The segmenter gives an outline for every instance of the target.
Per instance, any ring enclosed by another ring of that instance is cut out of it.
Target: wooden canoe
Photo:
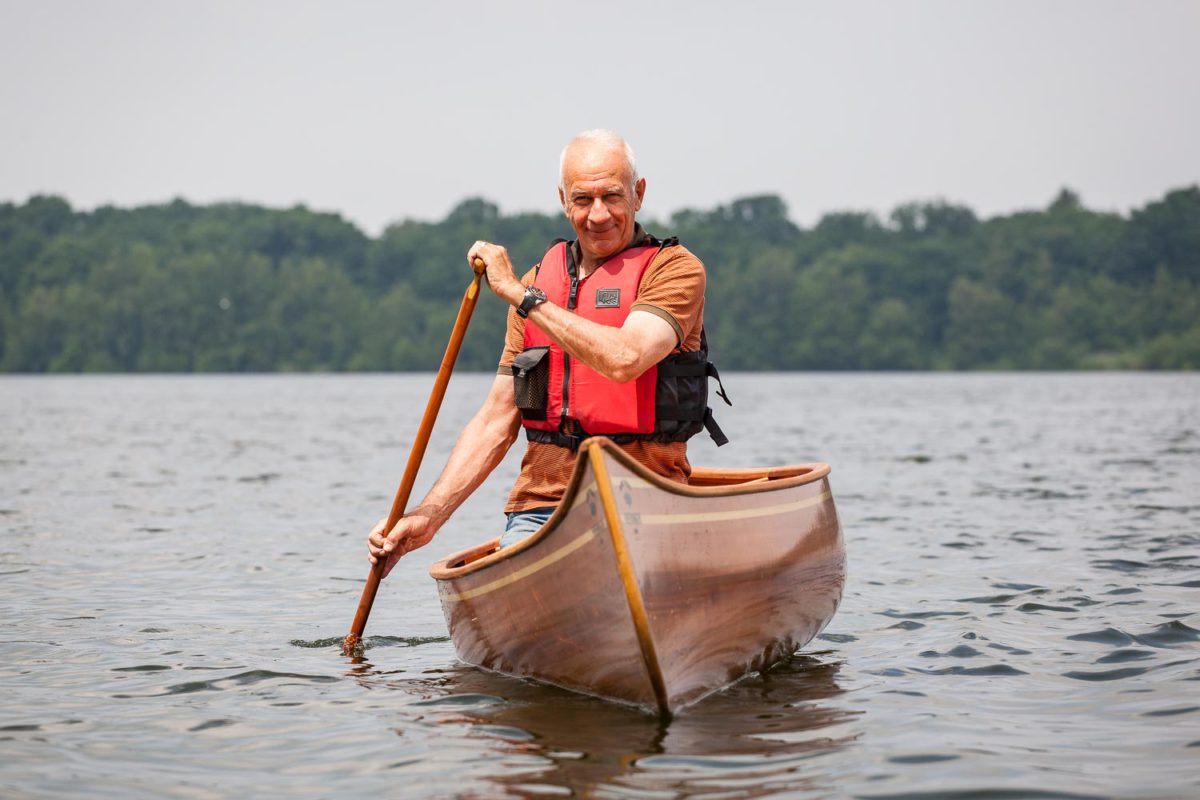
[[[584,443],[562,503],[543,527],[522,542],[498,552],[496,539],[452,555],[431,567],[457,656],[468,664],[670,714],[716,690],[792,654],[823,630],[841,600],[846,558],[840,526],[828,483],[829,465],[812,464],[760,469],[695,469],[689,486],[669,481],[642,467],[609,440],[598,436]]]

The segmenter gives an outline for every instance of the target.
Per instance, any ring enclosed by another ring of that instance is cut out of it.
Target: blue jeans
[[[500,538],[499,549],[510,546],[526,538],[540,528],[549,518],[555,510],[557,506],[547,506],[516,512],[510,512],[506,514],[507,520],[505,531]]]

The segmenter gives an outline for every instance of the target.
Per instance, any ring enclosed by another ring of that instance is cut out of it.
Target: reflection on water
[[[496,777],[494,784],[521,792],[554,794],[555,787],[588,796],[599,786],[622,787],[641,797],[643,792],[666,792],[670,795],[753,785],[756,793],[823,784],[819,768],[805,770],[805,762],[816,754],[843,747],[855,738],[851,723],[857,714],[822,702],[843,693],[836,681],[840,664],[824,655],[795,657],[760,675],[752,676],[686,710],[669,722],[644,712],[559,689],[467,667],[450,668],[433,677],[397,682],[392,688],[406,695],[417,691],[429,697],[404,707],[413,717],[442,724],[467,725],[496,748],[540,761],[542,766],[517,775]],[[369,685],[379,678],[365,661],[352,671]],[[411,725],[400,723],[397,733],[404,738]]]

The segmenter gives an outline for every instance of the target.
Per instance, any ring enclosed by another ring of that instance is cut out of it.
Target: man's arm
[[[456,443],[442,472],[419,506],[401,518],[385,537],[383,529],[387,519],[379,521],[368,537],[369,559],[373,565],[379,558],[386,555],[385,578],[402,555],[427,544],[458,507],[466,500],[500,462],[517,437],[520,426],[520,414],[515,404],[511,377],[497,376],[483,405],[464,429]]]
[[[649,312],[637,310],[630,313],[620,328],[605,325],[588,320],[550,303],[543,303],[534,307],[528,315],[551,339],[568,353],[608,379],[621,383],[636,379],[650,367],[665,358],[679,343],[676,331],[667,321]],[[526,289],[516,277],[505,248],[478,241],[468,255],[468,259],[482,258],[487,266],[488,284],[501,299],[513,306],[519,305]]]
[[[677,335],[669,323],[652,313],[637,310],[630,313],[620,329],[588,320],[550,303],[541,303],[529,313],[529,317],[554,341],[566,351],[606,378],[621,383],[636,379],[650,367],[665,358],[677,345]]]

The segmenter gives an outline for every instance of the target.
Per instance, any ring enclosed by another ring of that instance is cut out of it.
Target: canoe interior
[[[695,487],[719,487],[749,485],[800,477],[809,477],[819,473],[823,475],[829,472],[826,464],[804,464],[775,467],[739,469],[735,468],[713,468],[695,467],[689,480],[689,485]]]
[[[687,489],[725,489],[727,493],[739,493],[746,490],[765,491],[774,488],[776,483],[786,480],[788,485],[812,481],[825,477],[830,471],[828,464],[816,463],[757,468],[724,468],[694,467],[688,485],[671,482],[647,471],[644,477],[660,481],[663,489],[698,495]],[[497,552],[499,537],[466,549],[437,564],[431,572],[432,577],[439,580],[448,577],[441,569],[457,570]],[[553,517],[544,526],[547,530],[555,525],[556,521]],[[568,494],[573,494],[574,484]]]

